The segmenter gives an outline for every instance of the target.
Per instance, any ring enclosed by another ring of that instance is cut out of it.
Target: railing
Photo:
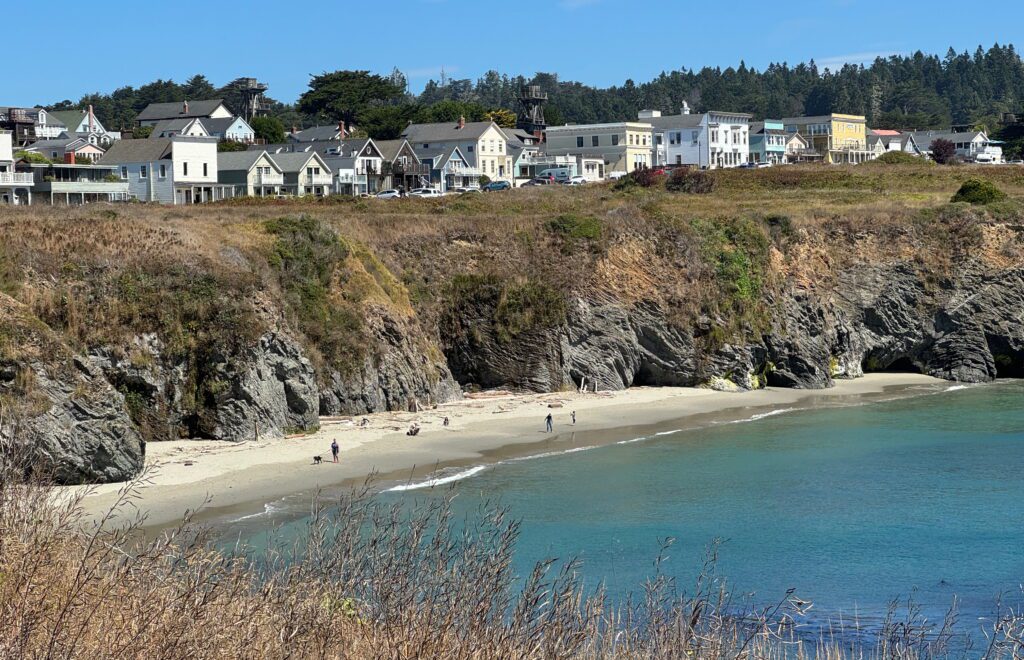
[[[127,193],[129,188],[128,181],[123,181],[84,180],[82,181],[64,181],[42,182],[39,187],[39,192],[68,193]]]
[[[421,175],[425,176],[430,174],[431,170],[430,165],[423,163],[414,163],[404,164],[397,162],[392,165],[392,173],[400,175]]]
[[[341,173],[337,174],[337,183],[348,184],[366,184],[366,176],[362,175],[347,173]]]
[[[269,185],[284,185],[284,178],[283,174],[275,173],[269,174],[256,174],[253,184],[258,186]]]
[[[446,170],[446,174],[458,176],[479,176],[481,172],[478,168],[466,167],[453,167],[449,166]]]
[[[32,174],[28,173],[0,172],[0,185],[33,185],[34,181]]]
[[[322,174],[306,174],[306,185],[330,185],[333,179],[333,175],[320,173]]]

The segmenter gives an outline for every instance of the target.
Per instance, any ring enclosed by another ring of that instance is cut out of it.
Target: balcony
[[[15,185],[20,186],[32,186],[34,183],[34,179],[32,173],[0,172],[0,185],[9,186]]]
[[[399,161],[392,164],[392,173],[396,175],[419,176],[429,176],[431,172],[431,168],[429,164],[421,163],[413,163],[403,164]]]
[[[460,166],[453,166],[449,165],[444,172],[449,175],[460,176],[480,176],[481,172],[479,168]]]
[[[123,195],[127,195],[129,188],[128,181],[114,181],[92,180],[83,179],[76,181],[45,181],[39,184],[36,189],[40,193],[69,194],[89,193]]]
[[[366,175],[354,174],[351,172],[346,172],[337,174],[337,182],[341,184],[351,184],[362,185],[366,184],[367,180]]]
[[[284,177],[282,173],[270,173],[268,174],[256,174],[253,180],[253,185],[258,186],[279,186],[284,184]]]
[[[307,172],[306,177],[305,185],[312,186],[331,185],[333,178],[333,174],[308,174]]]

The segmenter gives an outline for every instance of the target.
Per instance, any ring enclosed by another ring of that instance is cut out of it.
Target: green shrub
[[[38,164],[51,164],[54,162],[40,153],[22,150],[14,152],[14,160],[24,160],[29,163]]]
[[[707,172],[694,169],[676,168],[666,182],[665,187],[671,192],[676,192],[694,194],[708,194],[714,190],[716,183],[715,178]]]
[[[964,202],[974,205],[985,205],[1002,201],[1007,199],[1007,194],[994,185],[992,182],[983,179],[971,178],[964,182],[951,200],[953,203]]]
[[[665,176],[650,168],[641,168],[630,172],[627,176],[620,178],[614,187],[617,190],[624,190],[636,187],[649,188],[659,184]]]
[[[547,223],[548,230],[554,234],[573,239],[600,240],[602,233],[602,227],[599,220],[591,216],[580,216],[573,214],[563,214]]]
[[[902,151],[891,151],[884,154],[872,162],[883,164],[897,165],[900,164],[912,164],[916,165],[925,163],[932,164],[932,162]]]

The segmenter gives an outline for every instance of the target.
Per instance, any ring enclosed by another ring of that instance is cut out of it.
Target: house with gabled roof
[[[87,137],[71,136],[67,133],[62,133],[60,138],[39,140],[24,148],[26,152],[37,153],[54,162],[74,163],[85,160],[95,163],[104,155],[105,150],[96,143],[98,136],[89,133]]]
[[[209,135],[216,137],[223,141],[225,140],[251,144],[255,142],[255,131],[243,117],[228,117],[226,118],[204,118],[200,120]]]
[[[324,142],[329,142],[342,140],[347,138],[351,134],[346,129],[344,122],[340,122],[336,125],[316,126],[300,130],[293,127],[292,131],[286,136],[289,142],[301,143]]]
[[[477,177],[484,175],[493,180],[513,181],[512,160],[507,147],[508,138],[494,121],[466,122],[463,116],[456,122],[445,122],[425,124],[410,124],[403,132],[402,137],[408,140],[418,155],[429,152],[435,155],[440,150],[450,155],[453,147],[457,147],[465,160],[465,167],[477,169]]]
[[[220,200],[232,196],[233,186],[219,184],[218,177],[217,139],[209,137],[191,137],[176,135],[166,138],[137,139],[116,141],[100,160],[100,165],[115,165],[121,179],[128,182],[130,196],[141,201],[171,204],[193,204]]]
[[[79,109],[62,111],[50,111],[50,116],[64,125],[66,133],[70,136],[84,137],[93,136],[98,138],[91,143],[106,147],[115,140],[121,138],[120,132],[109,132],[94,114],[92,106],[90,105],[84,110]]]
[[[284,184],[284,174],[281,168],[266,151],[247,150],[238,152],[218,152],[218,183],[233,186],[235,196],[257,196],[262,197],[275,196],[281,193],[281,189]]]
[[[400,138],[393,140],[379,140],[375,142],[380,151],[383,160],[382,169],[383,179],[381,183],[381,189],[396,189],[409,190],[429,184],[430,172],[430,166],[421,162],[408,140]]]
[[[297,196],[328,196],[331,192],[333,181],[333,172],[323,157],[315,151],[284,152],[276,153],[269,155],[282,171],[284,183],[281,188],[282,192]]]
[[[192,137],[209,137],[211,136],[205,125],[203,120],[198,118],[178,118],[162,120],[154,125],[150,138],[167,138],[177,135]]]
[[[422,163],[430,167],[430,186],[443,192],[460,187],[474,188],[479,186],[480,173],[458,146],[449,146],[431,150],[417,149],[416,152]]]
[[[176,119],[226,118],[234,116],[225,104],[223,99],[213,99],[211,100],[190,101],[163,103],[152,103],[140,112],[136,119],[140,126],[154,126],[158,123],[165,120]]]

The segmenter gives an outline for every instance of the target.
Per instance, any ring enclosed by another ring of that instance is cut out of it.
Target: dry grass
[[[315,505],[304,537],[255,557],[215,551],[188,522],[153,541],[142,541],[141,518],[115,526],[112,513],[129,511],[142,481],[126,486],[110,516],[90,525],[81,515],[79,498],[57,500],[40,475],[27,479],[17,444],[0,447],[0,658],[505,658],[919,658],[957,655],[950,643],[955,615],[936,625],[923,621],[912,604],[901,619],[898,606],[866,643],[849,628],[821,638],[802,639],[800,630],[808,604],[789,592],[769,607],[755,609],[734,600],[715,572],[715,547],[695,583],[685,592],[661,573],[662,555],[655,562],[655,576],[628,602],[614,605],[601,592],[583,589],[575,562],[538,564],[529,576],[514,576],[511,566],[519,526],[499,509],[486,508],[464,524],[453,521],[449,498],[413,511],[382,505],[361,489],[326,508]],[[1009,611],[998,619],[983,650],[986,658],[1014,658],[1023,651],[1024,620]]]

